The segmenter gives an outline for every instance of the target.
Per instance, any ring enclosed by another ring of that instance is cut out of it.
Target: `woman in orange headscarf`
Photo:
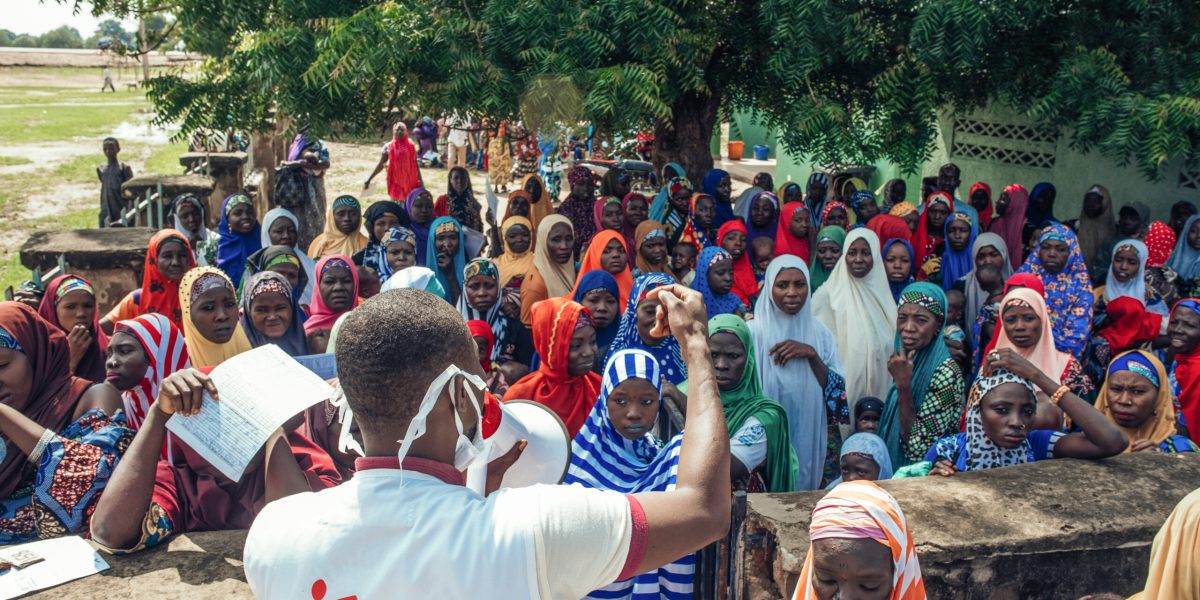
[[[808,600],[841,596],[840,586],[855,586],[866,583],[891,600],[925,600],[926,593],[913,540],[901,507],[890,494],[871,481],[853,481],[840,484],[816,504],[810,523],[810,547],[793,599]],[[842,559],[851,554],[859,559],[848,563]],[[878,577],[881,572],[891,577]]]
[[[618,300],[620,313],[624,311],[628,297],[633,285],[633,280],[630,267],[630,259],[623,235],[619,231],[605,230],[594,235],[582,258],[581,265],[577,272],[575,285],[578,285],[584,274],[594,270],[601,270],[610,273],[617,282],[620,293]]]
[[[144,262],[141,287],[130,292],[98,323],[105,333],[111,334],[116,323],[150,313],[158,313],[167,317],[177,328],[182,328],[182,316],[178,291],[180,282],[186,272],[195,266],[195,261],[187,241],[183,234],[173,229],[161,229],[150,240]]]
[[[541,360],[538,370],[532,372],[508,388],[503,400],[532,400],[551,408],[563,421],[572,439],[583,426],[600,392],[601,376],[591,371],[596,352],[596,333],[590,317],[582,305],[568,299],[557,297],[536,303],[532,309],[533,344]]]

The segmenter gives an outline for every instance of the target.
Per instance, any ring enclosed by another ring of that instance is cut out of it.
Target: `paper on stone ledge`
[[[219,400],[215,401],[205,392],[200,412],[193,416],[173,415],[165,426],[232,481],[238,481],[252,459],[274,431],[289,419],[329,396],[329,385],[273,344],[268,344],[228,359],[209,373],[219,393]]]
[[[5,551],[27,550],[42,556],[44,560],[22,569],[8,569],[0,572],[0,599],[5,600],[61,584],[106,570],[111,568],[88,543],[78,536],[69,536],[8,547]]]

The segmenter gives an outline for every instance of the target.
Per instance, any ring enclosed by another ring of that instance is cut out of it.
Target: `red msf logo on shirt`
[[[327,585],[323,579],[318,579],[313,584],[311,590],[312,600],[324,600],[327,592]],[[358,600],[356,594],[337,599],[338,600]]]

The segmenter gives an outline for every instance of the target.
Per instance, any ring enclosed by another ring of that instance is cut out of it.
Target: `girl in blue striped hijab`
[[[600,395],[582,428],[572,441],[571,464],[563,483],[615,491],[626,494],[675,489],[682,432],[664,444],[652,434],[659,410],[663,381],[657,358],[643,350],[620,350],[611,356],[606,366]],[[695,557],[690,554],[655,570],[593,591],[587,598],[606,599],[691,599]]]

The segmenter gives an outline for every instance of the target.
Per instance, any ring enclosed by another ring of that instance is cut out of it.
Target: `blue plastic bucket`
[[[763,145],[757,145],[753,147],[754,155],[755,160],[768,160],[769,156],[769,146]]]

